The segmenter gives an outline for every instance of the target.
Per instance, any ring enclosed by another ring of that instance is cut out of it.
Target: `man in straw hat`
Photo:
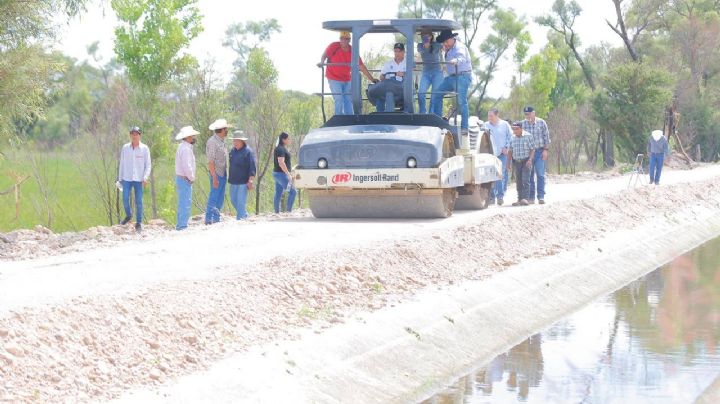
[[[224,141],[228,133],[228,129],[234,127],[227,123],[226,119],[219,119],[210,124],[208,129],[215,133],[208,140],[206,144],[206,154],[208,162],[210,189],[206,211],[205,220],[205,224],[209,225],[220,221],[220,213],[224,203],[226,182],[227,178],[227,161],[228,153]]]
[[[445,55],[445,62],[449,63],[448,70],[448,74],[438,88],[431,97],[431,105],[435,103],[440,106],[440,110],[442,110],[443,96],[445,92],[457,92],[459,111],[462,117],[461,126],[461,131],[467,133],[469,125],[468,90],[472,82],[472,68],[470,56],[467,47],[459,41],[457,39],[458,34],[447,29],[441,31],[436,41],[443,44]]]
[[[192,189],[192,185],[196,178],[196,167],[193,146],[195,142],[195,137],[200,133],[189,126],[184,126],[176,136],[175,139],[181,141],[177,148],[175,164],[176,184],[176,190],[178,198],[177,219],[176,230],[182,230],[187,228],[191,210]]]
[[[247,197],[248,192],[254,188],[254,178],[256,174],[256,164],[253,152],[247,144],[248,137],[240,130],[236,130],[230,137],[234,147],[230,150],[229,157],[229,170],[228,181],[230,185],[230,199],[237,213],[236,219],[239,220],[247,218],[248,214],[246,209]]]
[[[325,74],[334,100],[335,108],[335,115],[350,115],[354,114],[352,102],[350,83],[351,81],[351,70],[350,65],[351,61],[352,49],[350,44],[351,40],[351,34],[348,30],[340,32],[339,41],[333,42],[326,48],[321,57],[320,66],[326,62],[332,64],[326,68]],[[362,59],[359,59],[359,67],[361,72],[369,81],[373,82],[374,78],[362,61]]]
[[[659,181],[663,166],[669,154],[669,147],[667,139],[661,130],[653,130],[648,140],[647,151],[649,158],[649,169],[650,183],[652,184],[659,185]]]

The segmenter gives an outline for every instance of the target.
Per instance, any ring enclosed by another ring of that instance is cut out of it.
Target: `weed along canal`
[[[556,403],[565,402],[582,403],[685,403],[709,396],[717,397],[720,374],[720,238],[716,238],[633,282],[557,322],[541,332],[531,336],[459,380],[423,403],[459,403],[511,402]]]

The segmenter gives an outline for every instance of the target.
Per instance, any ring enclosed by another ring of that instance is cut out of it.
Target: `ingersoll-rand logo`
[[[361,184],[367,182],[398,182],[400,175],[398,174],[388,174],[378,173],[370,175],[356,175],[349,172],[339,173],[332,177],[332,184],[342,184],[347,183],[351,181],[356,182]]]

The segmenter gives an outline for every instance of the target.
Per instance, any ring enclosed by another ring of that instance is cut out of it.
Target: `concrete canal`
[[[715,402],[720,376],[720,238],[716,238],[616,291],[599,299],[513,347],[424,402],[436,404],[443,403],[528,402],[539,403],[558,402],[609,403],[622,402],[681,403],[712,398],[709,402]]]

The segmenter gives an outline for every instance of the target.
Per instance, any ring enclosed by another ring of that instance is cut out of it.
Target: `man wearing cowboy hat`
[[[149,148],[144,144],[140,140],[142,132],[139,127],[135,126],[130,129],[130,138],[131,142],[127,143],[122,147],[120,155],[119,172],[118,179],[122,187],[122,195],[125,217],[121,222],[122,226],[126,224],[132,219],[132,212],[130,204],[130,191],[134,190],[136,213],[136,221],[135,228],[137,232],[141,231],[141,225],[143,214],[143,188],[148,182],[151,171],[151,159]]]
[[[246,208],[248,190],[254,189],[254,178],[256,174],[256,165],[254,155],[247,143],[248,137],[240,130],[236,130],[230,137],[233,143],[233,147],[230,151],[229,156],[229,167],[228,182],[230,185],[230,199],[237,212],[236,220],[240,220],[249,217]]]
[[[200,133],[191,127],[193,126],[184,126],[176,136],[175,139],[181,141],[177,148],[175,165],[176,183],[176,190],[178,198],[177,219],[176,230],[182,230],[187,228],[191,211],[192,185],[196,178],[196,167],[193,146],[195,142],[195,136]]]
[[[209,225],[220,221],[220,212],[223,206],[224,202],[227,174],[227,159],[228,155],[224,140],[228,133],[228,129],[234,127],[227,123],[226,119],[218,119],[209,126],[209,130],[214,131],[214,135],[209,138],[206,144],[206,154],[208,162],[208,168],[210,175],[210,192],[209,192],[205,218],[205,224]]]
[[[449,64],[448,69],[448,75],[434,92],[431,97],[431,105],[435,102],[439,107],[442,112],[443,96],[445,92],[457,92],[459,111],[462,117],[461,124],[461,131],[467,133],[469,125],[469,113],[467,96],[469,87],[472,83],[472,67],[469,53],[467,47],[456,39],[458,34],[447,29],[442,31],[435,41],[443,44],[445,55],[445,61]]]

